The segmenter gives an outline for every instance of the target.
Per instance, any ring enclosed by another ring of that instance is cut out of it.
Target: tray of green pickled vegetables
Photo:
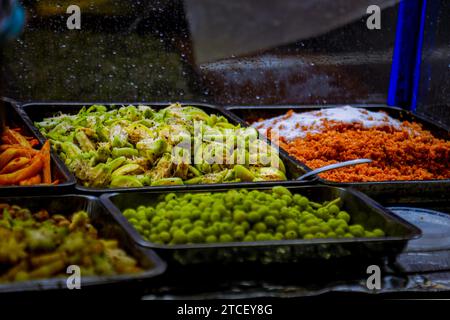
[[[102,200],[116,218],[140,245],[155,249],[165,257],[169,256],[184,264],[207,261],[238,261],[247,260],[271,262],[276,261],[295,261],[304,258],[328,258],[335,257],[383,254],[396,254],[402,250],[407,240],[419,235],[419,230],[365,196],[355,191],[325,186],[303,186],[293,187],[275,186],[255,189],[228,189],[209,192],[147,192],[128,194],[111,194],[102,196]]]
[[[0,292],[5,292],[44,289],[68,289],[67,279],[79,269],[79,285],[82,287],[149,278],[161,273],[165,266],[153,251],[138,248],[111,217],[97,199],[85,196],[69,196],[55,197],[50,196],[42,197],[0,198]]]
[[[296,177],[304,171],[288,159],[281,160],[277,150],[258,137],[257,131],[253,128],[243,128],[235,124],[228,114],[212,106],[204,105],[182,105],[177,103],[169,105],[156,104],[148,105],[94,105],[86,107],[81,104],[29,104],[22,107],[28,118],[28,124],[36,126],[41,138],[49,139],[54,149],[70,171],[77,177],[78,189],[94,191],[106,191],[111,188],[133,189],[147,187],[273,181],[281,181]]]

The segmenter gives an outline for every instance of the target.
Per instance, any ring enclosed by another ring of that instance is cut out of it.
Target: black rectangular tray
[[[408,240],[418,237],[421,233],[418,229],[402,219],[361,193],[354,190],[328,186],[288,186],[292,193],[301,193],[312,201],[319,202],[328,201],[341,196],[343,203],[343,208],[350,213],[354,222],[359,223],[366,221],[365,225],[369,227],[380,227],[387,231],[390,236],[378,238],[322,239],[242,242],[207,244],[173,245],[160,245],[151,243],[143,239],[138,232],[127,220],[121,212],[128,208],[136,208],[140,205],[153,205],[159,194],[168,192],[146,192],[127,194],[120,193],[102,195],[101,201],[110,211],[118,222],[131,236],[138,244],[144,247],[153,249],[170,263],[188,265],[204,263],[221,264],[237,263],[241,266],[245,263],[261,263],[265,264],[280,263],[291,263],[300,262],[305,265],[309,261],[332,261],[336,259],[350,258],[359,262],[365,259],[372,259],[376,257],[394,257],[403,250]],[[269,190],[267,185],[248,189]],[[232,188],[225,188],[214,192],[226,191]],[[193,192],[211,192],[208,190],[197,190]]]
[[[75,185],[75,179],[72,175],[61,162],[52,150],[51,153],[52,180],[58,179],[60,181],[58,185],[46,185],[24,186],[0,186],[0,196],[11,195],[16,195],[19,193],[24,195],[47,194],[60,194],[72,190]],[[13,102],[5,99],[0,102],[4,104],[6,116],[6,124],[12,127],[17,127],[23,129],[25,135],[31,136],[38,138],[34,131],[30,130],[28,125],[21,116],[21,112]],[[41,142],[38,147],[42,147],[42,139],[37,139]]]
[[[166,265],[154,251],[137,246],[126,232],[118,225],[116,221],[101,203],[98,198],[85,195],[62,195],[64,196],[0,197],[0,203],[15,204],[31,210],[39,210],[43,208],[49,211],[49,213],[61,214],[67,216],[80,210],[86,210],[94,227],[99,231],[99,235],[106,238],[117,239],[123,249],[137,260],[143,268],[144,272],[137,274],[129,274],[109,276],[90,276],[81,278],[81,293],[87,289],[94,289],[98,287],[115,285],[118,286],[133,285],[144,280],[148,280],[161,274],[165,271]],[[63,277],[19,282],[5,283],[0,283],[0,293],[26,292],[56,290],[64,290],[68,291],[66,283],[67,279]]]
[[[145,105],[150,106],[156,109],[161,109],[171,104],[167,102],[151,103],[153,102],[145,103],[141,102],[129,103],[118,102],[112,103],[96,102],[82,103],[76,102],[72,103],[68,102],[41,102],[39,103],[28,103],[21,106],[22,115],[30,130],[43,142],[46,140],[36,127],[34,126],[34,122],[42,120],[43,118],[52,116],[61,111],[65,113],[74,114],[78,112],[83,106],[95,104],[101,104],[107,106],[132,105]],[[174,190],[212,188],[210,189],[221,188],[227,186],[237,186],[242,185],[251,186],[256,184],[253,182],[243,182],[241,183],[200,184],[194,185],[172,186],[152,186],[137,188],[89,188],[76,183],[76,189],[82,193],[97,194],[120,191],[121,192],[127,192],[151,190]],[[306,167],[286,156],[286,153],[279,156],[284,163],[286,168],[287,180],[283,183],[299,184],[294,179],[307,172]],[[232,115],[218,107],[206,104],[182,102],[181,105],[186,106],[188,105],[198,107],[210,114],[214,113],[226,117],[232,124],[239,124]],[[267,181],[262,183],[270,185],[280,184],[280,181]],[[300,184],[307,184],[315,180],[315,176],[307,182],[300,182]],[[261,139],[267,141],[266,137],[260,136]]]
[[[450,183],[450,179],[436,180],[383,181],[377,182],[361,182],[345,183],[335,182],[318,177],[318,182],[332,186],[345,187],[351,187],[367,194],[376,200],[384,204],[388,204],[400,202],[432,202],[444,200],[449,197]],[[303,112],[327,108],[339,107],[336,105],[311,106],[273,105],[275,106],[231,106],[224,108],[233,115],[236,121],[248,126],[252,122],[260,118],[268,118],[278,116],[284,114],[291,109],[297,112]],[[403,109],[382,105],[351,105],[354,107],[359,107],[374,111],[383,111],[394,118],[403,121],[413,121],[422,125],[424,129],[428,130],[436,137],[441,139],[450,140],[450,128],[442,127],[434,123],[430,120],[422,116],[417,115]],[[309,171],[313,170],[288,154],[283,149],[282,153],[301,165]]]

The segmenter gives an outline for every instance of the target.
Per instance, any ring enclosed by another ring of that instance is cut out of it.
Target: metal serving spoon
[[[296,180],[303,180],[308,177],[327,171],[347,166],[351,166],[365,163],[369,163],[373,161],[370,159],[356,159],[354,160],[346,161],[333,164],[321,167],[317,169],[311,171],[297,178]]]

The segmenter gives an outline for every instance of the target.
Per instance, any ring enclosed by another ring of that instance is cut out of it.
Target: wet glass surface
[[[291,44],[244,57],[231,57],[218,62],[196,65],[191,51],[191,39],[182,1],[85,0],[76,2],[81,6],[82,20],[81,30],[68,30],[66,26],[66,9],[71,4],[70,0],[53,1],[49,0],[23,1],[27,11],[28,19],[24,34],[18,40],[7,45],[3,53],[2,73],[5,80],[4,95],[24,101],[60,100],[75,101],[134,101],[191,100],[222,104],[341,103],[385,102],[389,84],[390,64],[395,36],[397,6],[384,10],[382,14],[382,30],[367,30],[365,18],[316,38]]]
[[[425,115],[431,118],[435,121],[450,127],[450,88],[449,84],[450,76],[450,39],[449,35],[450,25],[450,2],[445,0],[436,0],[429,2],[426,14],[426,22],[424,30],[424,41],[420,73],[417,112]]]

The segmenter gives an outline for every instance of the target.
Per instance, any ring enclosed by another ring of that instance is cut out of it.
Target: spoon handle
[[[297,178],[297,180],[303,180],[308,177],[327,171],[347,166],[351,166],[365,163],[369,163],[373,161],[370,159],[356,159],[354,160],[353,160],[342,162],[337,163],[325,166],[319,168],[311,171]]]

